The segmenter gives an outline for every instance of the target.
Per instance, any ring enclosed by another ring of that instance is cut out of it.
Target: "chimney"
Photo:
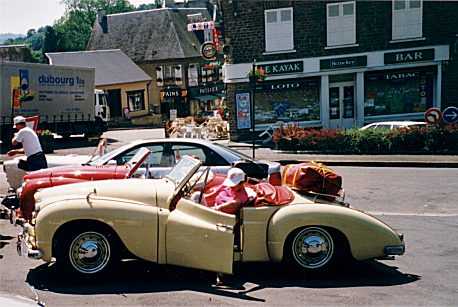
[[[97,21],[101,27],[103,32],[104,33],[108,33],[108,22],[105,10],[99,10],[97,13]]]

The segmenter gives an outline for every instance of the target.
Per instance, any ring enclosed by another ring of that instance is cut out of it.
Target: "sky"
[[[26,34],[29,29],[37,29],[42,26],[51,25],[64,14],[65,6],[61,4],[61,0],[0,0],[0,33]],[[130,3],[136,6],[140,4],[154,2],[151,0],[129,0]]]

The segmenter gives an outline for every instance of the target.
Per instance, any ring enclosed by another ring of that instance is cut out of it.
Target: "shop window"
[[[220,73],[219,69],[220,67],[216,65],[208,64],[210,65],[203,65],[201,68],[201,79],[203,83],[210,82],[214,82],[219,80],[220,78]]]
[[[137,91],[131,91],[127,92],[127,98],[129,110],[131,112],[136,111],[140,111],[145,110],[144,91],[145,90],[139,90]]]
[[[435,72],[432,70],[412,70],[388,71],[369,73],[366,76],[366,86],[364,110],[365,116],[385,115],[423,112],[432,107],[434,94],[433,92],[434,76]]]
[[[327,5],[327,46],[334,46],[354,44],[356,43],[356,6],[355,2],[344,2],[342,3],[335,3]]]
[[[279,121],[286,122],[297,122],[316,121],[320,120],[320,84],[319,80],[314,79],[310,80],[288,80],[280,82],[270,83],[265,84],[262,91],[255,93],[255,121],[257,125],[264,124],[271,124]]]
[[[267,52],[280,51],[285,51],[294,49],[293,8],[281,8],[283,9],[265,10],[265,49]]]
[[[392,39],[394,40],[414,38],[418,38],[422,37],[422,1],[418,0],[393,0],[392,5]]]
[[[157,66],[159,67],[156,67],[156,82],[158,87],[162,87],[164,84],[164,79],[163,68],[161,66]]]
[[[190,64],[188,70],[188,84],[191,88],[192,87],[198,86],[198,64]]]

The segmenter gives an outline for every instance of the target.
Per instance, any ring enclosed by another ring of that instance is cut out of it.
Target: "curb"
[[[322,163],[329,166],[343,166],[366,167],[401,167],[424,168],[458,168],[458,162],[435,162],[413,161],[336,161],[320,160],[318,159],[314,162]],[[282,165],[291,164],[295,164],[304,162],[305,161],[293,160],[275,160]]]

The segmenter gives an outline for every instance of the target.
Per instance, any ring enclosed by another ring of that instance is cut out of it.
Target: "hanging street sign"
[[[430,108],[425,112],[424,116],[425,120],[428,124],[436,124],[440,122],[442,118],[442,114],[439,108]]]
[[[442,116],[444,122],[448,124],[458,123],[458,108],[453,106],[450,107],[448,107],[443,111]]]
[[[202,44],[201,49],[201,55],[204,59],[208,60],[212,60],[216,57],[217,53],[217,49],[214,43],[212,42],[206,42]]]
[[[205,30],[213,30],[215,29],[215,25],[214,21],[202,21],[204,22],[199,22],[191,23],[187,24],[187,29],[189,32]]]

